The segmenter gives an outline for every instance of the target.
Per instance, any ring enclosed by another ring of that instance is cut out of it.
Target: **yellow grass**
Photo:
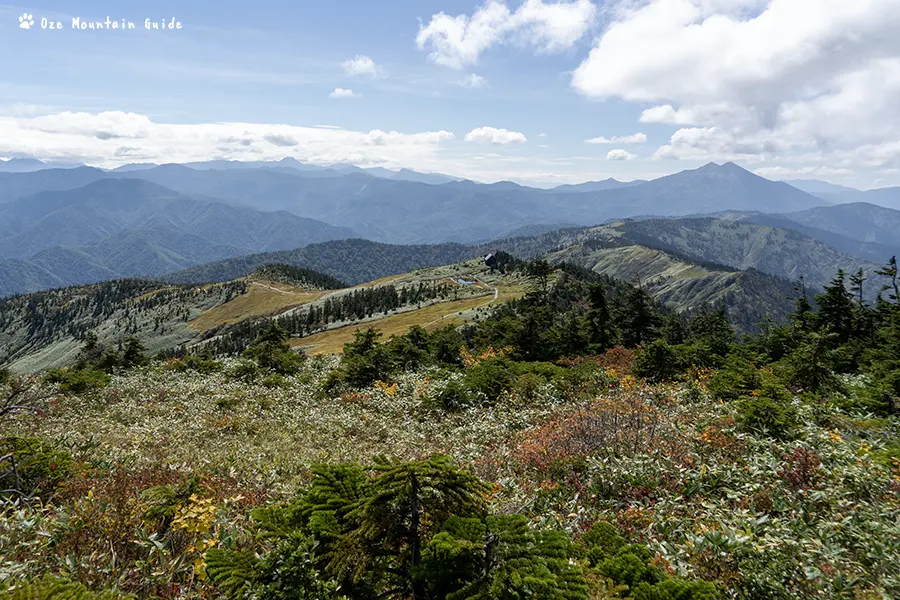
[[[256,317],[278,312],[288,308],[311,302],[323,296],[328,292],[317,290],[309,290],[273,282],[262,281],[250,283],[247,293],[237,297],[226,303],[201,313],[198,317],[189,323],[190,327],[197,331],[205,331],[218,326],[239,322],[252,317]]]
[[[407,276],[409,274],[395,274],[355,286],[349,289],[354,289],[366,287],[372,287],[385,284]]]
[[[411,326],[419,325],[430,331],[449,325],[458,326],[467,321],[466,316],[458,313],[520,297],[525,291],[519,286],[499,286],[497,301],[490,295],[435,304],[416,310],[389,316],[381,319],[334,329],[290,341],[293,347],[302,347],[309,355],[326,354],[341,354],[345,343],[352,341],[356,332],[361,329],[372,327],[377,329],[383,334],[382,341],[387,341],[392,336],[405,334]]]

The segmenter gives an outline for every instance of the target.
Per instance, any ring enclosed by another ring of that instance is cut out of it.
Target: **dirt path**
[[[251,282],[258,286],[280,293],[285,294],[297,295],[301,292],[282,290],[275,287],[258,281]]]
[[[479,283],[488,287],[492,287],[493,291],[493,295],[491,299],[485,303],[468,310],[476,310],[487,306],[495,302],[499,296],[499,289],[495,286],[488,286],[481,281],[475,280]],[[459,311],[454,312],[443,315],[439,318],[425,324],[424,327],[426,328],[442,320],[456,316]]]

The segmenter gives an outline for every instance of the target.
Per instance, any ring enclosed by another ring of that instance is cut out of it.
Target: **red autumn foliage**
[[[560,366],[569,367],[576,367],[585,363],[593,363],[607,370],[614,370],[618,376],[630,375],[635,358],[634,351],[620,346],[616,346],[603,354],[585,357],[566,358],[556,361]]]
[[[568,465],[577,464],[589,456],[603,452],[619,455],[648,451],[655,448],[661,416],[659,408],[646,402],[638,396],[597,399],[587,407],[566,415],[553,418],[542,426],[525,433],[515,453],[522,467],[542,473]]]
[[[785,481],[792,490],[797,491],[811,488],[815,486],[818,478],[821,461],[820,457],[815,453],[799,446],[792,454],[783,456],[784,466],[779,474]]]

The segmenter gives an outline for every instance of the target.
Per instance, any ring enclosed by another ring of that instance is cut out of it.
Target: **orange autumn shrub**
[[[564,358],[557,361],[560,366],[572,368],[580,366],[586,363],[590,363],[595,364],[604,370],[612,377],[619,377],[631,374],[635,356],[635,351],[619,346],[617,346],[608,350],[602,354],[587,357],[581,356],[570,358]]]
[[[523,468],[545,474],[554,472],[580,464],[588,457],[597,454],[628,455],[652,450],[657,444],[662,415],[659,408],[635,394],[612,398],[599,398],[586,407],[569,414],[553,418],[542,426],[525,433],[514,454]]]

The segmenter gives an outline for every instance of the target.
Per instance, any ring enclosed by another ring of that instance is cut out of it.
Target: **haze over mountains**
[[[41,192],[0,205],[0,260],[0,290],[0,295],[120,277],[151,276],[222,258],[255,252],[291,248],[315,242],[353,237],[352,231],[283,212],[266,212],[184,195],[140,179],[99,180],[74,190]]]
[[[209,262],[261,252],[285,251],[329,240],[360,238],[391,244],[480,244],[503,237],[538,236],[558,228],[592,226],[614,219],[706,215],[798,232],[843,254],[879,264],[900,248],[900,212],[861,202],[834,204],[857,196],[893,202],[892,188],[863,192],[820,182],[793,182],[806,190],[757,176],[732,163],[708,165],[650,181],[623,182],[612,179],[540,190],[508,182],[483,184],[436,174],[361,168],[350,165],[315,166],[288,159],[276,162],[244,163],[218,160],[186,165],[129,165],[110,171],[89,167],[57,168],[35,160],[19,159],[0,164],[0,296],[120,277],[154,277]],[[780,251],[791,252],[796,241],[782,234],[767,241]],[[684,251],[704,259],[718,258],[688,249]],[[828,270],[835,260],[823,260],[823,272]],[[790,277],[797,274],[781,269],[776,275]]]

